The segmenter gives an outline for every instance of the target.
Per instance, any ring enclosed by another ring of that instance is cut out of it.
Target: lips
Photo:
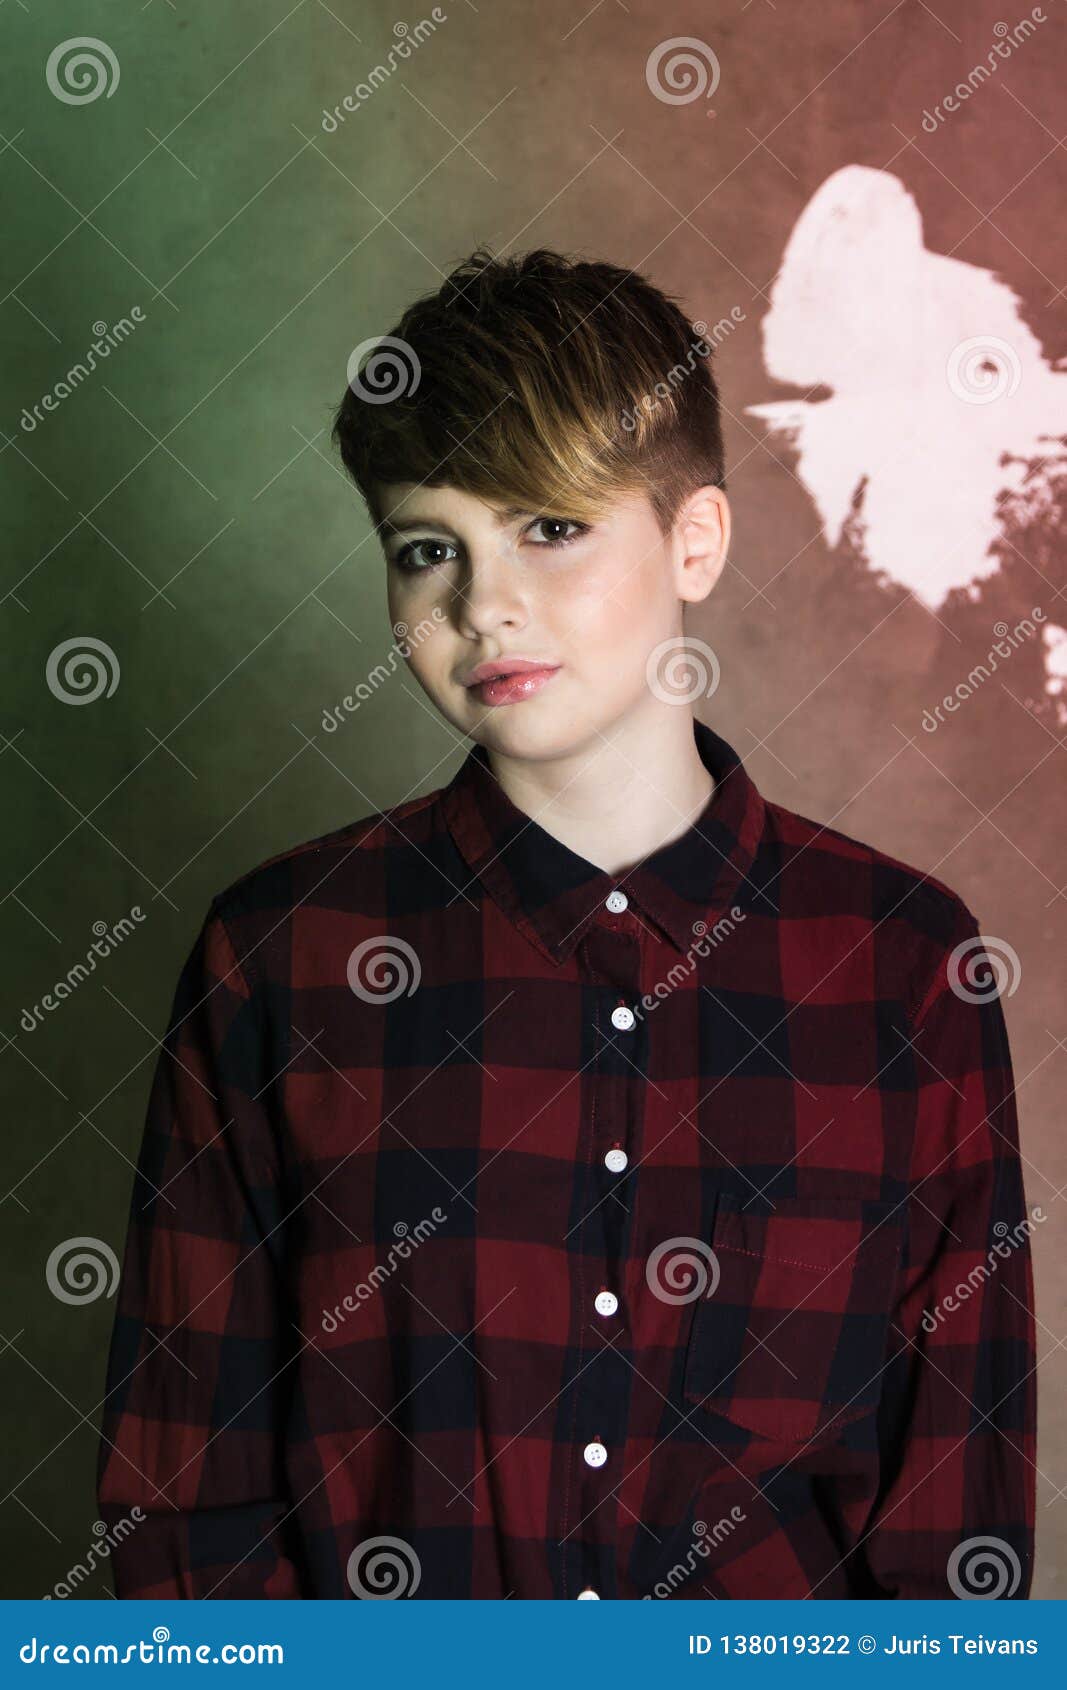
[[[469,691],[480,703],[490,706],[506,705],[520,702],[532,696],[548,684],[560,667],[544,665],[511,669],[507,672],[491,675],[469,686]]]
[[[482,683],[516,675],[553,670],[559,666],[540,660],[512,657],[495,660],[488,660],[474,667],[466,676],[462,677],[462,684],[468,687],[474,687]]]

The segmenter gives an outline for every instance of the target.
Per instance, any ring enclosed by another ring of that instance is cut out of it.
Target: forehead
[[[437,525],[489,532],[499,532],[539,517],[570,518],[565,494],[553,505],[534,506],[487,499],[448,484],[388,483],[376,488],[376,504],[381,517],[376,526],[382,535],[405,532],[419,526]],[[640,493],[605,493],[604,508],[596,520],[601,521],[642,513],[650,507],[646,494]]]
[[[389,483],[377,488],[377,503],[382,520],[379,526],[388,531],[417,523],[441,522],[451,525],[459,523],[497,529],[534,514],[516,505],[487,500],[451,485],[430,486],[413,483]]]

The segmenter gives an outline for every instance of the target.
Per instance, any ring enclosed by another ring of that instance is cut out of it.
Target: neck
[[[493,774],[513,804],[570,849],[608,874],[621,874],[685,833],[710,801],[715,784],[696,747],[693,714],[687,706],[658,703],[640,719],[624,719],[607,735],[598,735],[552,760],[520,760],[486,749]]]

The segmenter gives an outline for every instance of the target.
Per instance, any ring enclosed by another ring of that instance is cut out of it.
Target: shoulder
[[[916,1010],[935,976],[955,950],[972,949],[979,943],[979,921],[963,897],[941,878],[849,834],[774,803],[766,803],[766,840],[773,854],[780,893],[778,908],[782,919],[819,922],[820,918],[837,918],[847,926],[855,943],[869,942],[877,953],[880,978],[894,979],[902,996]]]
[[[871,914],[878,920],[899,909],[902,916],[943,928],[947,936],[961,918],[975,919],[962,897],[944,880],[847,833],[770,801],[766,803],[767,832],[782,859],[783,874],[792,871],[802,893],[817,905],[820,897],[836,902],[857,900],[868,894]]]
[[[372,915],[385,908],[391,853],[411,855],[429,851],[431,838],[438,825],[440,788],[403,802],[365,815],[338,828],[287,847],[241,873],[212,897],[208,920],[220,920],[245,950],[300,918],[344,912]]]

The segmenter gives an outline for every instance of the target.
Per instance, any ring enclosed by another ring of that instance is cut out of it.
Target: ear
[[[731,534],[731,515],[728,501],[723,489],[708,484],[688,495],[676,517],[673,534],[677,589],[679,598],[688,602],[700,602],[713,590],[725,565]]]

